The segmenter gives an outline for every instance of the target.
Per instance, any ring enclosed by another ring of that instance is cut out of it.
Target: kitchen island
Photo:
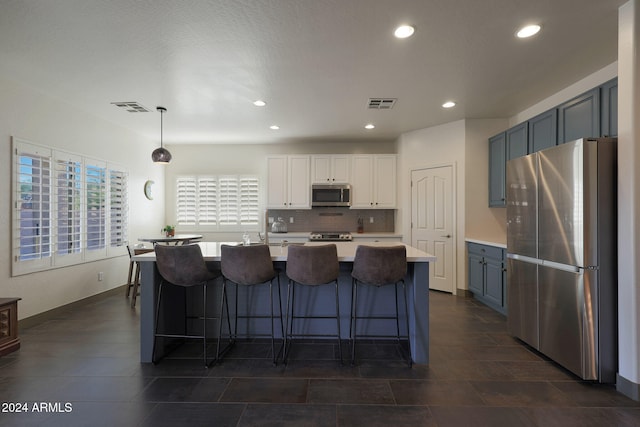
[[[406,245],[408,262],[406,279],[409,314],[409,335],[411,343],[412,357],[415,363],[426,364],[429,360],[429,326],[428,322],[429,308],[429,263],[435,261],[436,257]],[[151,362],[155,321],[155,310],[160,277],[155,264],[155,252],[133,256],[133,260],[141,263],[140,347],[140,362]],[[349,339],[349,321],[351,301],[351,271],[358,242],[336,242],[340,267],[339,287],[340,309],[343,339]],[[359,304],[358,313],[379,314],[389,314],[395,311],[395,302],[392,285],[381,288],[375,288],[376,295],[359,290]],[[173,301],[171,306],[161,307],[163,326],[184,324],[184,312],[169,307],[182,307],[174,301],[185,297],[180,289],[169,287],[162,302]],[[311,302],[306,308],[310,314],[329,314],[323,308],[333,309],[333,290],[328,287],[309,289]],[[281,300],[284,313],[286,305],[286,265],[288,246],[270,246],[271,257],[276,267],[280,270]],[[205,261],[213,267],[219,267],[221,245],[238,243],[212,242],[199,242]],[[253,292],[251,296],[254,312],[265,313],[269,312],[268,301],[268,287],[261,286],[241,290]],[[378,334],[395,334],[395,322],[375,323],[371,320],[369,324],[364,321],[364,333],[374,331]],[[219,300],[221,280],[217,280],[215,290],[207,293],[215,295],[209,302],[208,314],[217,315],[219,308]],[[325,324],[311,323],[303,325],[303,333],[317,333],[329,328],[335,328],[335,323],[329,322]],[[270,322],[266,319],[262,322],[254,323],[247,329],[262,334],[270,331]],[[198,291],[189,297],[190,305],[197,306]],[[372,243],[366,245],[387,246],[403,244],[396,242]],[[217,336],[217,328],[209,327],[212,339]],[[327,242],[309,242],[304,245],[321,245]],[[278,290],[274,288],[274,295],[277,307]],[[276,322],[276,333],[280,336],[280,327]],[[303,301],[306,297],[300,296],[297,301]]]

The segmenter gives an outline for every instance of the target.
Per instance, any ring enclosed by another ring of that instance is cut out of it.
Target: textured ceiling
[[[509,117],[617,59],[617,8],[627,0],[197,0],[110,0],[1,0],[0,5],[0,76],[62,99],[76,107],[158,140],[160,115],[154,110],[158,104],[168,108],[164,118],[165,143],[264,143],[286,141],[364,139],[369,140],[393,139],[404,132],[462,119]],[[513,36],[519,26],[532,22],[540,23],[544,30],[533,39],[519,40]],[[392,110],[370,110],[366,105],[373,96],[399,99]],[[128,113],[110,104],[117,101],[135,101],[152,110],[148,113]],[[401,41],[392,36],[395,26],[407,22],[417,27],[414,37]],[[440,105],[451,98],[459,104],[453,110],[444,110]],[[258,98],[269,103],[263,109],[251,105]],[[367,131],[362,126],[374,122],[377,128]],[[282,127],[277,131],[268,129],[273,123]]]

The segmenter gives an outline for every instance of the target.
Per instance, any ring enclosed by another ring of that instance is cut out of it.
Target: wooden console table
[[[0,298],[0,356],[2,356],[17,350],[20,348],[20,341],[18,335],[17,302],[22,298]]]

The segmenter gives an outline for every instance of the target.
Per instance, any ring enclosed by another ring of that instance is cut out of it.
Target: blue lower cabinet
[[[474,294],[474,298],[480,301],[499,312],[506,315],[507,310],[506,287],[506,251],[499,247],[468,242],[468,286],[470,291]]]

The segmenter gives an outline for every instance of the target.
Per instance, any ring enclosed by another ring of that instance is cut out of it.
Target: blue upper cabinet
[[[588,137],[598,137],[601,135],[600,128],[600,88],[598,87],[575,98],[563,104],[558,107],[558,143],[561,144],[581,138]]]
[[[543,149],[552,147],[557,145],[557,109],[555,108],[533,118],[528,121],[528,145],[529,153],[537,152]]]
[[[506,159],[508,160],[519,157],[524,156],[528,154],[528,127],[526,121],[506,131]]]
[[[489,139],[489,207],[505,207],[506,161],[574,140],[587,137],[618,136],[618,116],[617,103],[618,99],[617,78],[608,82],[543,113],[513,127]]]
[[[601,136],[618,136],[618,83],[616,78],[606,83],[601,86],[601,128]]]
[[[506,206],[505,193],[506,167],[506,132],[503,132],[489,139],[489,207],[502,207]]]

